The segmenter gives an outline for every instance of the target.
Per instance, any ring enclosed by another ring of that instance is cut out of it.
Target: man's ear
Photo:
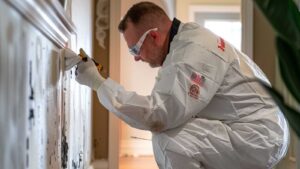
[[[152,31],[151,30],[150,35],[155,41],[159,40],[160,36],[159,38],[160,35],[158,31]]]

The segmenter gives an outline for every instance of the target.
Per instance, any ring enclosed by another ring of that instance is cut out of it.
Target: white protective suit
[[[289,141],[289,132],[285,118],[269,96],[257,82],[243,83],[237,86],[233,87],[236,82],[250,78],[257,77],[269,83],[262,71],[257,67],[253,61],[216,35],[194,23],[180,24],[178,32],[171,43],[170,50],[158,74],[156,83],[150,96],[141,96],[133,92],[126,91],[122,86],[110,79],[105,80],[97,91],[100,102],[108,109],[131,126],[140,129],[153,131],[153,147],[156,161],[161,169],[194,169],[198,168],[213,169],[263,169],[273,167],[286,153]]]

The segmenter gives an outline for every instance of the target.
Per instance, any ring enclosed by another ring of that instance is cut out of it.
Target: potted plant
[[[292,96],[296,101],[296,102],[300,104],[300,12],[296,4],[293,0],[254,0],[254,2],[262,12],[272,26],[275,31],[276,37],[276,45],[278,62],[281,76],[285,85]],[[300,137],[300,111],[286,104],[285,100],[282,96],[277,90],[262,82],[260,82],[270,94],[278,105],[282,111],[289,123],[291,128],[293,129],[298,137]]]

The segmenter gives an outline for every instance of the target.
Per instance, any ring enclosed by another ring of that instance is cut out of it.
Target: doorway
[[[241,48],[241,43],[242,37],[241,39],[242,34],[241,33],[242,31],[240,13],[240,5],[191,5],[189,8],[189,19],[191,22],[195,22],[208,29],[226,40],[238,49],[240,50]]]

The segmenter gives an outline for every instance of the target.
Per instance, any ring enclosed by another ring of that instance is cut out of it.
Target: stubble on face
[[[153,44],[150,48],[149,46],[149,53],[146,54],[145,58],[145,62],[147,62],[148,63],[150,67],[154,68],[162,66],[163,60],[162,50],[157,46],[153,46]]]
[[[156,45],[154,41],[151,41],[151,37],[146,37],[144,43],[141,48],[141,52],[140,55],[136,61],[142,61],[148,63],[150,67],[154,68],[162,66],[163,60],[164,62],[165,57],[163,53],[163,48],[159,46]],[[123,35],[128,47],[132,47],[131,46],[136,44],[136,43],[140,37],[137,32],[139,30],[130,22],[128,22],[127,25],[127,31],[126,29],[123,33]],[[148,34],[147,36],[152,36]],[[142,34],[142,32],[139,33]]]

